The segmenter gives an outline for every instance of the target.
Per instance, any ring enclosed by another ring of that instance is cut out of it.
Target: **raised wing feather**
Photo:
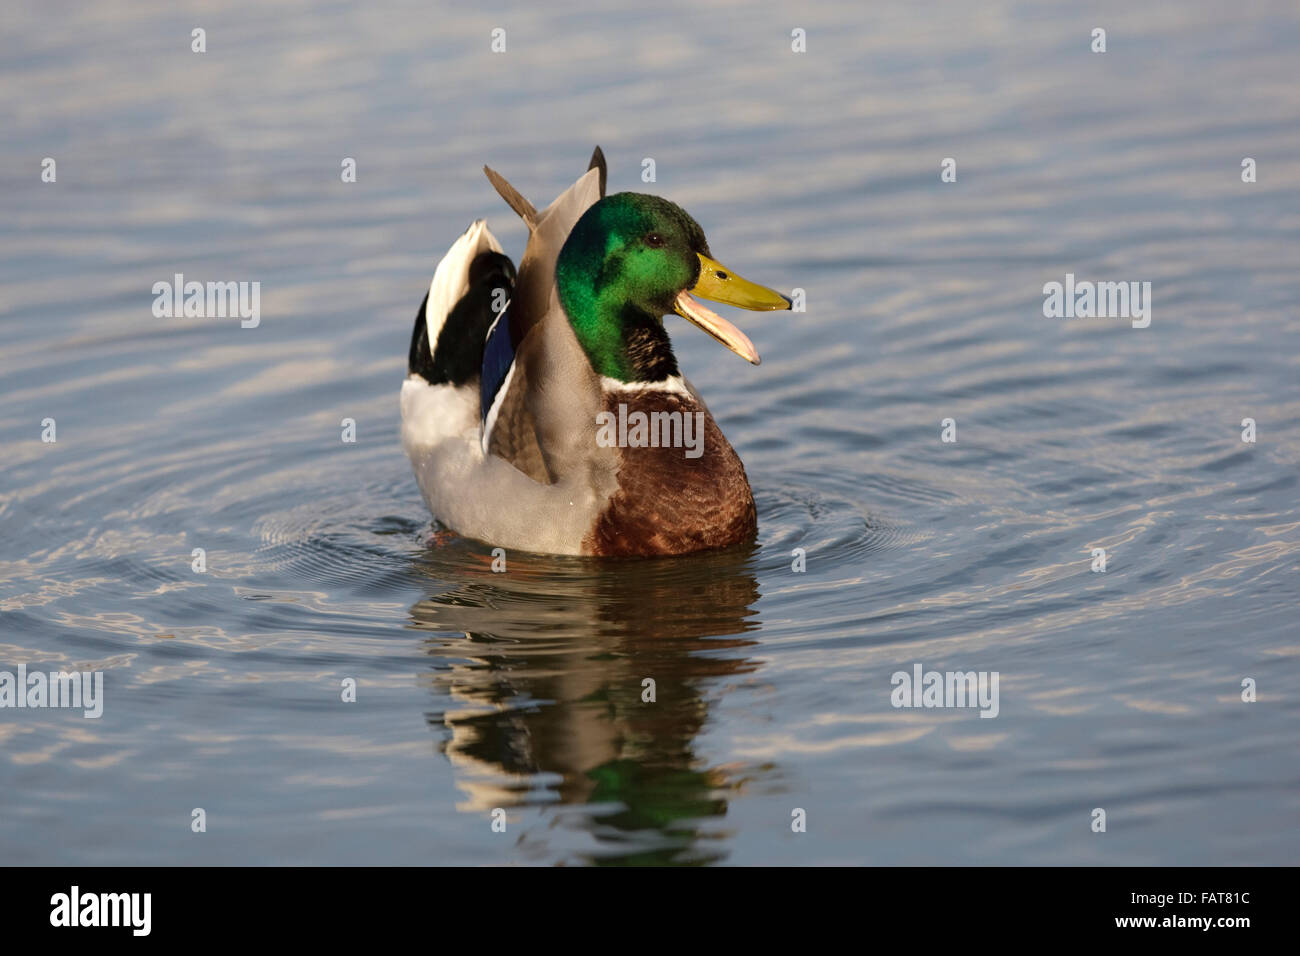
[[[605,177],[604,158],[598,147],[587,173],[539,213],[496,171],[487,170],[490,181],[530,227],[530,237],[520,264],[509,316],[511,341],[518,343],[511,376],[498,399],[502,405],[486,444],[496,450],[496,430],[531,431],[545,467],[546,479],[554,483],[589,470],[593,457],[601,459],[601,468],[608,467],[607,456],[595,451],[592,436],[596,414],[603,409],[600,383],[575,337],[555,292],[555,266],[560,250],[577,220],[602,196]]]

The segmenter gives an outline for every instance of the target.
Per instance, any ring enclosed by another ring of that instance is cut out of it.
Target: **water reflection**
[[[426,640],[427,652],[437,660],[432,680],[440,700],[449,695],[456,704],[429,715],[466,799],[457,806],[462,812],[489,813],[492,808],[542,804],[582,806],[582,813],[564,815],[586,831],[598,849],[584,860],[621,863],[712,862],[726,856],[716,825],[704,833],[702,823],[726,815],[729,793],[740,783],[730,768],[707,765],[696,753],[696,739],[708,715],[708,700],[717,678],[754,671],[760,664],[741,651],[757,642],[746,634],[759,626],[752,546],[683,560],[616,563],[510,557],[507,573],[492,573],[489,558],[454,552],[457,585],[418,602],[409,611],[413,627],[441,633]],[[437,554],[434,575],[450,578],[448,556]],[[654,702],[646,702],[646,678],[653,680]]]

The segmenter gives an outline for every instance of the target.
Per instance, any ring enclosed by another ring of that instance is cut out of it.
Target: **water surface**
[[[1294,862],[1300,844],[1296,724],[1300,689],[1300,360],[1300,101],[1294,77],[1300,18],[1289,3],[1170,5],[915,4],[657,5],[579,15],[488,3],[471,12],[408,4],[94,5],[52,13],[45,3],[10,4],[0,51],[0,202],[0,667],[101,669],[105,714],[0,710],[0,859],[7,863],[791,863],[1222,864]],[[398,440],[397,401],[412,319],[438,257],[470,220],[483,214],[516,257],[524,231],[478,171],[487,161],[542,203],[580,174],[595,142],[608,153],[612,188],[658,191],[694,213],[719,259],[756,281],[807,291],[806,313],[738,316],[765,359],[754,369],[671,317],[679,360],[748,466],[761,526],[753,546],[672,561],[603,563],[515,554],[494,574],[489,546],[441,530],[425,509]],[[1065,277],[1152,282],[1153,323],[1043,317],[1042,285]],[[890,675],[914,666],[1000,673],[1000,712],[894,709]],[[153,317],[151,286],[178,273],[202,281],[260,281],[262,321]],[[1092,27],[1108,29],[1108,53],[1090,53]],[[957,159],[957,183],[939,182],[942,158]],[[790,52],[792,28],[807,30],[808,53]],[[342,158],[357,160],[358,182],[340,182]],[[1241,158],[1257,160],[1258,182],[1241,182]],[[207,30],[207,53],[190,52],[192,28]],[[57,159],[57,183],[39,181],[45,156]],[[194,807],[207,811],[207,833],[190,832]],[[506,29],[506,53],[489,51],[494,27]],[[1090,832],[1095,807],[1107,810],[1107,833]],[[1258,702],[1241,702],[1242,679],[1257,681]],[[807,833],[791,832],[792,809],[807,811]]]

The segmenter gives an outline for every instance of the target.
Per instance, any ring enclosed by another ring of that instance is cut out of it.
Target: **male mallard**
[[[531,231],[517,274],[483,220],[473,223],[439,263],[416,320],[401,401],[403,443],[433,515],[455,532],[506,547],[548,553],[628,556],[677,554],[733,544],[752,536],[756,527],[755,505],[743,465],[677,364],[662,317],[675,311],[756,366],[760,356],[745,334],[689,294],[752,310],[790,309],[790,299],[743,279],[711,258],[702,229],[684,210],[663,198],[634,192],[604,196],[605,162],[598,147],[585,175],[540,213],[496,172],[484,167],[489,179]]]

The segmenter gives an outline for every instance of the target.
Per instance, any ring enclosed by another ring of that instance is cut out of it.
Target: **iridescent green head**
[[[675,311],[756,365],[759,357],[750,340],[736,327],[697,302],[689,293],[752,310],[790,309],[791,303],[785,296],[742,279],[712,259],[702,228],[681,207],[659,197],[635,193],[616,193],[597,202],[577,221],[557,259],[556,276],[560,301],[595,372],[624,382],[658,381],[679,371],[661,317]]]

